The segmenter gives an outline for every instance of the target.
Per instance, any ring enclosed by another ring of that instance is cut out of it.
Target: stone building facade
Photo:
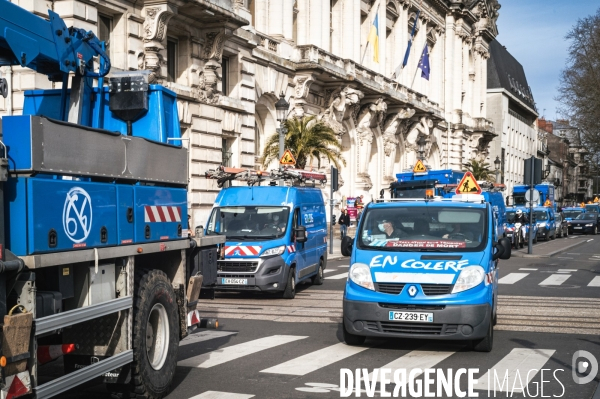
[[[419,137],[426,138],[425,159],[429,167],[462,169],[462,164],[474,158],[484,159],[489,156],[489,143],[496,135],[487,111],[487,63],[490,55],[489,44],[497,34],[498,0],[144,0],[140,2],[80,0],[14,0],[21,6],[45,18],[50,7],[65,19],[67,24],[91,30],[107,43],[114,70],[150,69],[152,82],[163,84],[177,93],[181,129],[190,153],[189,207],[195,224],[202,224],[219,190],[214,181],[204,179],[204,171],[224,163],[230,166],[256,168],[267,137],[277,128],[274,104],[282,92],[291,105],[289,117],[315,115],[334,129],[342,145],[346,166],[341,170],[342,186],[335,197],[362,195],[373,198],[394,179],[395,173],[412,167],[416,159]],[[19,67],[3,68],[3,76],[9,78],[11,95],[0,103],[1,115],[21,113],[24,90],[54,87],[45,77]],[[372,45],[367,45],[368,34],[377,14],[379,37],[379,62],[374,61]],[[422,50],[427,45],[430,56],[431,74],[429,80],[422,78],[417,67]],[[408,65],[396,77],[393,73],[402,61],[411,30],[418,24]]]
[[[533,156],[544,158],[543,143],[539,142],[536,121],[538,116],[532,94],[527,82],[526,76],[522,65],[495,39],[490,45],[490,52],[491,56],[488,62],[487,112],[488,118],[493,122],[498,136],[491,142],[488,163],[492,165],[497,156],[500,160],[500,182],[506,185],[505,195],[510,196],[514,185],[523,184],[524,172],[524,160]]]

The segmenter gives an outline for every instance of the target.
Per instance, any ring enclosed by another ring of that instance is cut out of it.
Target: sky
[[[521,64],[524,68],[528,83],[531,88],[539,115],[554,121],[561,116],[558,112],[559,103],[555,99],[558,93],[560,73],[565,67],[569,44],[565,37],[579,19],[595,14],[600,7],[600,0],[498,0],[501,6],[497,23],[499,33],[497,39]]]

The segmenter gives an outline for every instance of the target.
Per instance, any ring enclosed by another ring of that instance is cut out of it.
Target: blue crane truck
[[[546,206],[549,204],[556,212],[555,192],[555,188],[553,184],[545,183],[535,185],[534,189],[539,190],[540,196],[538,201],[534,202],[533,206]],[[525,194],[530,187],[531,186],[525,185],[515,185],[513,188],[512,199],[513,197],[513,206],[522,207],[527,205],[527,201],[525,198]]]
[[[438,196],[442,197],[446,194],[443,188],[447,185],[452,184],[458,184],[463,177],[465,172],[448,169],[442,169],[438,170],[428,170],[420,173],[409,171],[395,174],[397,181],[391,184],[390,188],[392,198],[421,198]]]
[[[4,211],[0,220],[0,312],[3,316],[0,383],[3,398],[31,394],[38,398],[52,397],[100,376],[112,392],[146,398],[161,398],[168,393],[176,367],[179,341],[202,322],[196,307],[202,287],[209,288],[216,282],[216,261],[223,236],[189,238],[187,220],[188,153],[184,147],[170,143],[180,137],[175,94],[162,86],[149,84],[147,72],[131,72],[110,74],[110,61],[94,33],[67,27],[59,16],[49,9],[49,21],[33,14],[6,0],[0,0],[0,66],[22,66],[48,76],[51,81],[63,83],[60,90],[26,91],[23,115],[2,117],[0,128],[0,200]],[[47,363],[61,356],[65,375],[52,379],[47,378]],[[6,98],[7,82],[0,77],[0,92]],[[100,60],[99,71],[95,71],[95,56]]]

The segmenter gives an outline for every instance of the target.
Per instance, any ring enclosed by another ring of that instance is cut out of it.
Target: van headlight
[[[361,263],[354,263],[351,267],[349,273],[349,277],[351,281],[360,286],[371,290],[375,290],[374,285],[371,274],[371,271],[368,265]]]
[[[541,222],[540,224],[539,222],[539,227],[546,227],[546,223],[545,222]]]
[[[585,227],[592,227],[593,225],[593,223],[588,223],[590,224],[585,224]]]
[[[281,245],[281,246],[276,247],[265,250],[260,256],[261,257],[265,257],[269,256],[280,255],[284,252],[286,247],[285,245]]]
[[[480,266],[468,266],[461,270],[461,271],[452,291],[452,294],[462,292],[477,286],[482,282],[485,276],[484,269]]]

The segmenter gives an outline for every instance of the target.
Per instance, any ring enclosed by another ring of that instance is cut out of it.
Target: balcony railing
[[[331,72],[345,79],[354,80],[359,80],[365,85],[375,90],[385,92],[402,101],[411,102],[421,106],[440,116],[443,115],[438,103],[431,101],[426,95],[416,92],[381,74],[371,70],[349,59],[343,59],[316,46],[312,45],[301,45],[296,47],[296,52],[294,61],[301,64],[304,63],[319,64]]]

